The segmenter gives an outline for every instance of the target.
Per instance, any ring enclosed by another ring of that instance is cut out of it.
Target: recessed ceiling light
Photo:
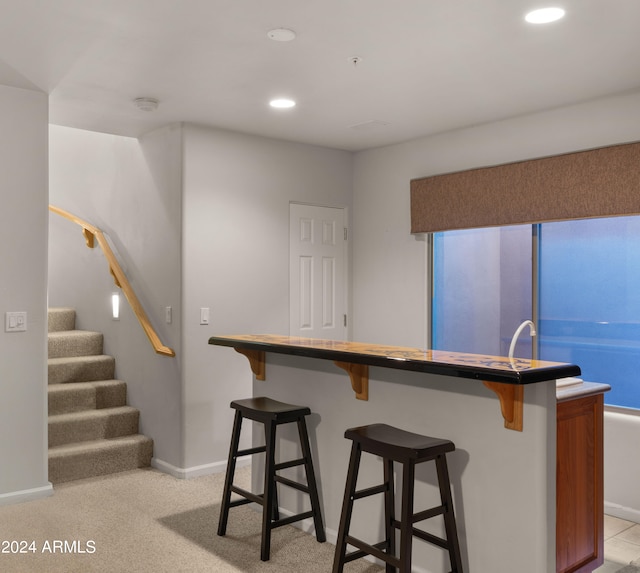
[[[296,37],[296,33],[292,30],[284,28],[277,28],[268,31],[267,35],[270,39],[275,41],[286,42],[294,40]]]
[[[526,14],[525,19],[527,22],[537,24],[549,23],[561,19],[565,14],[565,10],[558,7],[549,7],[540,9],[534,10]]]
[[[269,102],[271,107],[281,109],[291,108],[295,106],[296,102],[290,99],[282,98],[274,99]]]

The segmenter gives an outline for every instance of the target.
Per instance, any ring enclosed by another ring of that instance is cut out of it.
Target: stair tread
[[[80,382],[58,383],[48,385],[48,393],[63,392],[72,392],[79,389],[89,389],[101,386],[117,386],[127,384],[123,381],[118,379],[108,379],[104,380],[100,380]]]
[[[79,443],[71,443],[49,448],[48,464],[49,468],[49,479],[53,484],[57,484],[92,477],[111,474],[149,466],[153,455],[153,440],[141,434],[137,434],[116,438],[92,440]]]
[[[56,364],[68,362],[79,362],[88,361],[107,360],[111,361],[115,359],[112,356],[103,354],[95,354],[97,355],[76,356],[48,358],[48,364]]]
[[[84,335],[95,335],[102,336],[102,332],[88,330],[78,329],[73,329],[71,330],[55,331],[47,333],[49,337],[56,338],[70,337]]]
[[[90,410],[102,409],[127,405],[127,386],[124,381],[115,379],[93,381],[58,383],[48,385],[48,410],[49,416],[60,415],[60,414]]]
[[[115,360],[113,356],[102,354],[86,356],[51,358],[48,359],[48,384],[62,384],[110,379],[115,378]]]
[[[72,356],[100,355],[103,351],[103,334],[99,332],[86,330],[62,330],[48,333],[48,355],[53,358]]]
[[[115,449],[124,445],[152,442],[151,438],[147,437],[142,434],[132,434],[132,435],[79,442],[75,442],[52,447],[48,448],[49,453],[49,457],[53,457],[68,454],[79,453],[83,451],[90,450]]]
[[[67,413],[57,414],[49,416],[49,423],[63,423],[69,421],[83,420],[85,419],[110,417],[124,415],[132,413],[137,413],[140,411],[132,406],[124,405],[126,406],[121,406],[106,408]]]

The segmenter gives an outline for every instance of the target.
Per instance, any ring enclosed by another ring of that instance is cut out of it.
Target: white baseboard
[[[635,509],[626,507],[616,504],[604,501],[604,513],[608,515],[629,521],[635,522],[640,524],[640,510]]]
[[[48,482],[48,485],[37,488],[12,492],[4,494],[0,494],[0,506],[32,501],[53,495],[53,487],[52,483]]]
[[[227,465],[227,460],[220,462],[216,462],[188,468],[180,468],[157,458],[152,458],[151,462],[151,466],[160,471],[168,474],[179,479],[189,479],[212,474],[225,473]],[[251,456],[247,456],[237,459],[236,466],[238,468],[247,466],[251,464]]]

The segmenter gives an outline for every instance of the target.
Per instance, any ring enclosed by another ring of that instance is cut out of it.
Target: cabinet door
[[[557,412],[556,535],[557,573],[584,573],[591,572],[603,563],[603,521],[604,517],[603,494],[603,394],[558,403]]]

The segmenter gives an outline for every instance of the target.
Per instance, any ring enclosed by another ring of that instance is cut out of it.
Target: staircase
[[[48,433],[49,480],[54,484],[149,466],[153,450],[153,440],[138,433],[139,410],[126,405],[126,383],[115,379],[115,358],[103,354],[103,337],[101,333],[75,330],[75,310],[68,308],[51,308],[48,314]]]

